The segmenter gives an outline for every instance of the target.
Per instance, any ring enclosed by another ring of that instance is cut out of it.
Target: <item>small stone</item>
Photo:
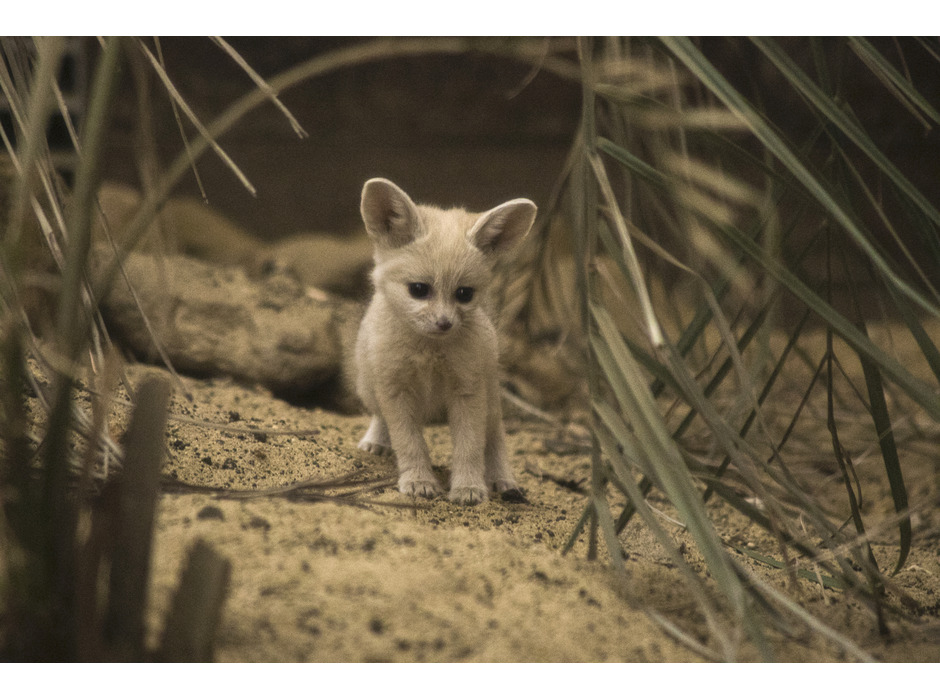
[[[196,518],[199,520],[208,520],[213,519],[223,521],[225,520],[224,513],[219,507],[212,505],[205,506],[197,513]]]

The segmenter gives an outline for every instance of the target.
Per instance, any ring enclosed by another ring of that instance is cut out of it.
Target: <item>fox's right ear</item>
[[[412,242],[417,235],[419,227],[419,218],[416,206],[409,196],[395,184],[385,178],[375,178],[367,181],[363,187],[361,199],[361,213],[367,232],[375,242],[393,248],[397,248]]]

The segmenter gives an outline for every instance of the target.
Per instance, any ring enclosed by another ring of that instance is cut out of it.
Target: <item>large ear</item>
[[[381,178],[374,178],[366,182],[362,191],[360,210],[367,232],[376,242],[394,248],[401,247],[413,241],[417,234],[419,225],[418,211],[414,203],[407,194],[391,181]]]
[[[475,246],[485,253],[500,253],[510,249],[528,233],[536,217],[537,207],[533,202],[527,199],[514,199],[482,214],[467,235]]]

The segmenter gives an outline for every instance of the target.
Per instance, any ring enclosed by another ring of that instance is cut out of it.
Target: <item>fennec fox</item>
[[[363,187],[360,213],[374,245],[374,295],[362,321],[356,345],[357,391],[373,419],[358,447],[376,454],[396,453],[401,493],[432,497],[443,491],[433,472],[422,428],[429,420],[447,416],[453,443],[452,472],[449,499],[470,505],[486,500],[491,486],[500,493],[519,489],[507,464],[498,379],[497,336],[489,306],[488,291],[495,261],[528,233],[536,216],[536,206],[528,199],[515,199],[481,214],[416,205],[404,191],[386,179],[370,179]]]

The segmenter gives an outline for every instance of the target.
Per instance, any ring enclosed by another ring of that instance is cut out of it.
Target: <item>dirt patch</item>
[[[619,661],[693,660],[695,656],[665,636],[644,614],[629,607],[619,598],[606,563],[586,561],[582,551],[563,558],[558,553],[585,505],[585,496],[576,489],[587,473],[587,458],[580,454],[561,455],[538,445],[552,438],[552,429],[520,417],[508,418],[508,443],[530,503],[489,502],[476,507],[458,506],[443,500],[413,502],[389,486],[369,495],[369,505],[356,506],[331,502],[297,502],[278,497],[238,500],[201,494],[168,493],[161,500],[154,558],[153,615],[155,626],[167,607],[185,550],[197,537],[206,540],[233,562],[233,583],[217,648],[220,661]],[[348,475],[358,480],[395,476],[393,461],[358,451],[356,445],[368,419],[300,408],[224,380],[184,381],[195,400],[176,404],[176,411],[191,420],[212,422],[217,428],[179,422],[170,426],[168,476],[188,483],[259,490],[306,480]],[[446,464],[449,453],[447,428],[431,427],[427,433],[435,464]],[[544,477],[548,473],[572,480],[567,486]],[[228,431],[246,429],[271,429],[263,434]]]
[[[508,449],[529,503],[492,501],[473,507],[406,498],[389,485],[358,495],[359,505],[327,500],[300,501],[278,496],[238,500],[170,489],[160,500],[153,564],[151,633],[156,640],[186,549],[200,537],[233,562],[233,578],[216,649],[220,661],[691,661],[703,658],[672,638],[642,610],[649,606],[679,625],[700,642],[707,641],[707,627],[664,552],[642,525],[632,524],[621,537],[629,574],[625,591],[603,558],[588,562],[586,537],[581,537],[566,557],[560,552],[585,507],[589,462],[582,433],[560,433],[557,427],[507,408]],[[238,489],[262,489],[347,475],[356,482],[395,477],[393,460],[360,452],[356,446],[368,419],[295,406],[225,379],[182,379],[193,400],[175,397],[168,437],[167,477],[191,484]],[[853,599],[802,580],[791,594],[878,659],[901,661],[940,661],[937,594],[940,589],[940,531],[935,513],[920,514],[914,552],[897,579],[910,621],[891,624],[891,637],[880,638],[874,616]],[[842,660],[840,652],[811,633],[797,631],[793,636],[776,635],[775,648],[780,660]],[[715,503],[710,512],[726,540],[762,548],[762,534],[748,529],[731,509]],[[450,450],[446,427],[430,427],[427,433],[434,463],[444,479]],[[935,493],[935,464],[929,456],[918,463],[910,480]],[[788,583],[779,571],[742,556],[742,563],[785,589]],[[875,551],[886,564],[898,553],[888,531]],[[695,567],[700,565],[693,545],[678,526],[670,526]],[[160,370],[132,365],[131,378]],[[651,503],[667,515],[670,509],[653,495]],[[739,658],[754,659],[756,654],[744,644]],[[335,496],[351,489],[326,491]]]

